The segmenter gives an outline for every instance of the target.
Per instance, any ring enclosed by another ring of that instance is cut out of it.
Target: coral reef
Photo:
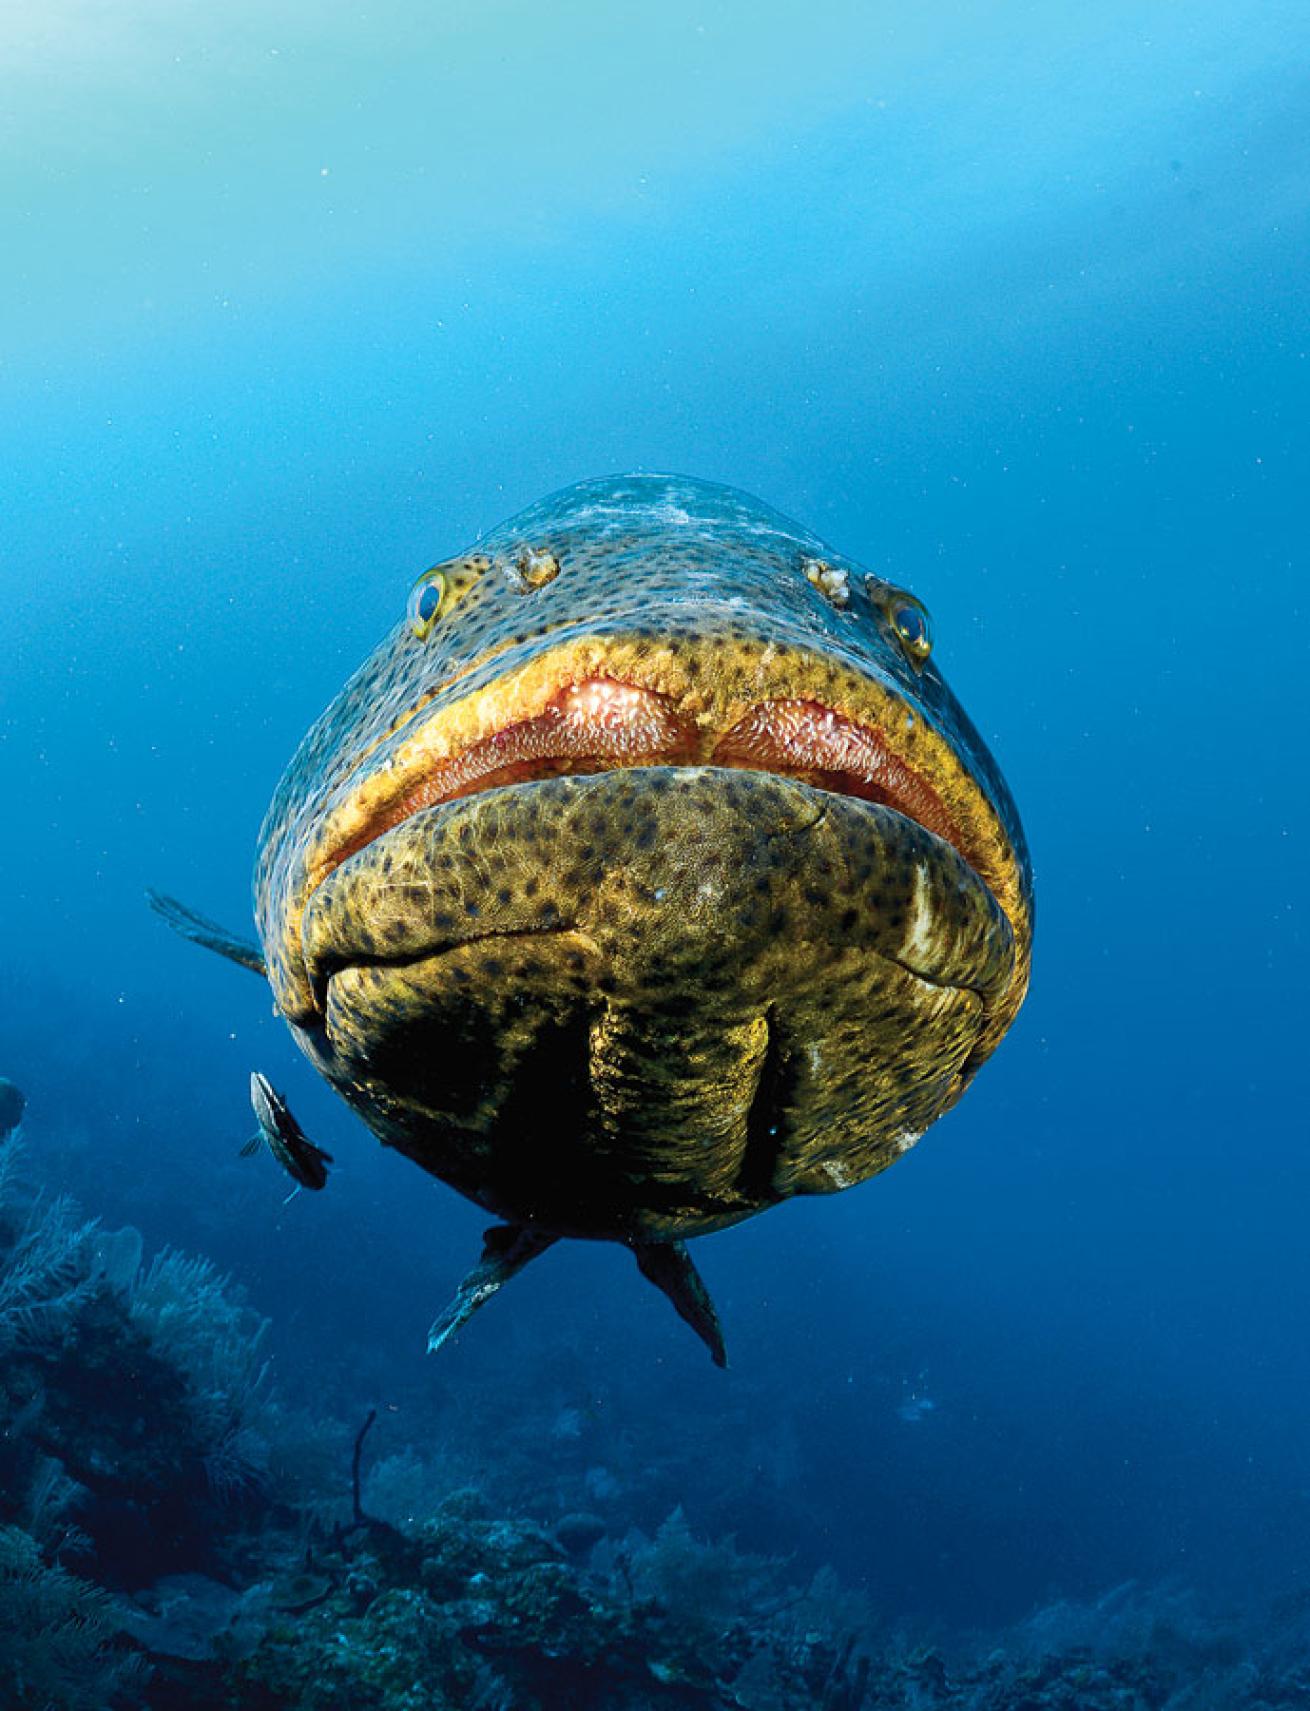
[[[476,1491],[450,1493],[435,1515],[405,1531],[365,1525],[310,1552],[309,1564],[266,1585],[269,1626],[222,1675],[230,1704],[256,1711],[285,1706],[317,1711],[347,1705],[366,1711],[557,1711],[1001,1711],[1292,1711],[1310,1702],[1310,1598],[1290,1601],[1259,1621],[1215,1622],[1180,1593],[1132,1587],[1087,1605],[1053,1604],[1016,1629],[953,1652],[877,1630],[862,1603],[825,1571],[798,1588],[782,1562],[738,1552],[730,1541],[698,1541],[677,1511],[655,1534],[599,1542],[582,1561],[553,1529],[488,1512]]]
[[[1310,1597],[1293,1598],[1257,1618],[1215,1620],[1181,1590],[1123,1586],[1092,1603],[1054,1602],[1007,1632],[949,1645],[889,1631],[829,1569],[810,1574],[726,1536],[702,1538],[679,1506],[640,1527],[660,1484],[632,1479],[622,1455],[597,1462],[594,1424],[577,1404],[552,1396],[496,1439],[496,1460],[517,1462],[497,1484],[472,1432],[451,1443],[373,1442],[374,1411],[355,1433],[281,1404],[270,1382],[266,1323],[207,1261],[166,1250],[144,1264],[140,1235],[86,1223],[68,1201],[44,1199],[21,1184],[19,1136],[0,1140],[0,1697],[6,1711],[204,1711],[749,1711],[1292,1711],[1310,1703]],[[554,1474],[541,1479],[543,1439],[554,1448]]]
[[[259,1519],[265,1431],[275,1416],[258,1359],[261,1324],[207,1264],[164,1253],[143,1270],[136,1231],[102,1232],[63,1199],[47,1199],[29,1188],[22,1173],[22,1138],[15,1132],[0,1140],[0,1704],[19,1709],[136,1704],[151,1669],[144,1651],[128,1632],[126,1597],[136,1588],[186,1567],[232,1569]]]
[[[435,1514],[405,1532],[365,1523],[354,1539],[339,1536],[314,1554],[319,1596],[287,1612],[232,1672],[240,1705],[296,1705],[319,1711],[338,1705],[432,1711],[444,1707],[622,1707],[827,1705],[838,1711],[857,1675],[850,1670],[854,1638],[835,1631],[825,1576],[807,1591],[786,1588],[781,1564],[738,1553],[730,1543],[699,1544],[678,1512],[651,1539],[637,1533],[582,1562],[558,1534],[529,1520],[492,1515],[475,1490],[448,1494]]]

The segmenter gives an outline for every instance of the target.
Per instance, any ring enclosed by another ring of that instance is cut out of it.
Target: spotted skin
[[[541,501],[444,565],[441,612],[422,641],[402,619],[309,732],[276,792],[261,834],[254,901],[274,997],[304,1051],[381,1138],[509,1223],[555,1234],[665,1242],[723,1227],[794,1194],[832,1192],[883,1170],[959,1097],[1013,1020],[1028,984],[1032,881],[1018,815],[999,771],[931,660],[912,659],[888,619],[895,591],[797,525],[735,490],[676,477],[633,476],[584,483]],[[562,764],[425,806],[440,770],[554,716],[562,693],[611,684],[680,734],[668,753],[624,727],[604,762]],[[733,738],[785,706],[871,732],[919,792],[935,831],[893,807],[844,793],[811,767],[790,776],[744,763]]]

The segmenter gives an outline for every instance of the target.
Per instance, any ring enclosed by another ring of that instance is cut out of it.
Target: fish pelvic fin
[[[180,936],[214,952],[266,978],[268,970],[263,954],[256,944],[233,935],[220,925],[167,895],[148,889],[146,895],[150,907]]]
[[[428,1353],[436,1352],[494,1294],[524,1267],[559,1240],[554,1234],[524,1225],[498,1225],[485,1231],[482,1255],[477,1265],[464,1277],[450,1303],[433,1323],[428,1336]]]
[[[724,1369],[727,1364],[726,1351],[719,1319],[711,1297],[683,1242],[676,1241],[665,1243],[633,1243],[633,1252],[641,1273],[667,1296],[678,1314],[704,1342],[715,1365]]]

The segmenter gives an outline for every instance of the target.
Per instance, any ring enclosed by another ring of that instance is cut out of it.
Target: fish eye
[[[929,616],[926,610],[917,600],[902,595],[894,598],[890,606],[890,621],[899,641],[913,664],[920,668],[932,652],[932,640]]]
[[[412,634],[420,641],[425,640],[431,631],[442,608],[446,592],[446,578],[440,570],[431,570],[418,579],[410,593],[407,609],[407,620]]]
[[[866,579],[866,590],[871,602],[893,634],[903,653],[916,671],[921,670],[931,654],[933,642],[930,616],[923,604],[912,595],[871,574]]]

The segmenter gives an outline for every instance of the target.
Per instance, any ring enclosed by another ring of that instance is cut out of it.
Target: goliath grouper
[[[719,1323],[684,1244],[798,1194],[832,1193],[885,1169],[956,1103],[1015,1018],[1029,981],[1032,875],[1016,808],[995,763],[936,668],[924,606],[761,503],[728,488],[679,477],[633,476],[580,483],[533,506],[416,582],[405,614],[303,740],[262,825],[254,891],[261,950],[165,898],[155,902],[181,932],[264,974],[300,1048],[378,1137],[497,1216],[482,1257],[429,1337],[434,1348],[525,1263],[563,1236],[621,1241],[723,1364]],[[321,1187],[325,1160],[261,1076],[256,1079],[261,1131],[299,1183]]]

